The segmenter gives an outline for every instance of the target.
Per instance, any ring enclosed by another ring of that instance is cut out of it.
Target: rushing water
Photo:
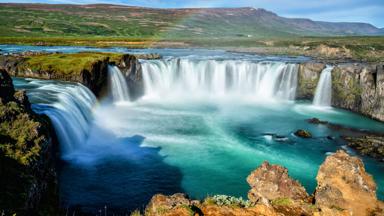
[[[265,160],[288,167],[291,176],[299,180],[311,194],[316,186],[315,177],[319,166],[328,154],[342,148],[354,154],[339,137],[341,132],[330,129],[323,125],[312,125],[305,120],[314,117],[351,127],[384,132],[384,124],[369,119],[349,112],[333,108],[322,109],[307,102],[292,102],[297,84],[297,67],[294,62],[276,61],[262,61],[221,58],[199,58],[189,56],[185,57],[177,57],[160,60],[142,60],[145,89],[145,96],[135,102],[103,104],[93,109],[94,97],[88,94],[78,94],[84,90],[84,86],[67,83],[26,79],[15,79],[16,88],[26,89],[36,111],[46,113],[51,117],[64,116],[59,120],[64,126],[82,125],[80,119],[84,118],[88,129],[84,134],[82,141],[70,143],[72,150],[66,153],[60,176],[60,190],[62,206],[73,208],[77,206],[84,210],[95,214],[106,205],[109,211],[124,213],[144,206],[155,193],[171,194],[184,191],[194,198],[202,198],[211,194],[225,194],[246,197],[249,187],[245,180],[248,174]],[[384,198],[384,165],[376,160],[363,157],[367,171],[373,175],[378,187],[378,197]],[[293,132],[298,129],[307,129],[315,136],[310,139],[304,139],[294,136]],[[75,106],[68,105],[72,99],[81,101]],[[75,116],[78,109],[84,117]],[[327,139],[327,135],[336,139]],[[76,136],[69,136],[75,140]]]
[[[18,88],[27,88],[29,94],[28,95],[33,103],[33,110],[38,113],[47,115],[51,120],[59,140],[60,140],[60,146],[63,156],[69,154],[86,142],[92,120],[92,108],[96,102],[96,98],[90,90],[81,84],[73,84],[61,82],[44,81],[29,79],[15,79],[15,86]]]
[[[129,93],[126,80],[125,79],[123,75],[117,66],[114,66],[110,65],[109,67],[108,65],[108,70],[110,86],[110,91],[112,95],[113,101],[117,102],[128,101],[129,101]]]
[[[209,97],[215,99],[229,97],[240,97],[259,100],[269,100],[273,98],[279,98],[283,100],[291,100],[295,98],[297,83],[297,65],[280,62],[260,62],[256,63],[247,61],[240,61],[226,60],[222,61],[214,60],[197,60],[173,58],[169,60],[158,60],[142,61],[144,83],[145,87],[145,97],[172,97],[176,99],[184,97],[196,98]]]
[[[321,73],[319,81],[316,89],[314,98],[313,103],[316,106],[327,106],[327,107],[331,106],[332,94],[332,76],[331,71],[333,70],[333,66],[327,66]]]

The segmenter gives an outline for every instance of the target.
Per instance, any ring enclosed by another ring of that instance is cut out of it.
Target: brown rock
[[[148,216],[166,215],[169,216],[181,216],[185,215],[186,216],[190,216],[191,214],[190,204],[191,204],[190,200],[187,198],[185,194],[178,193],[170,196],[168,196],[160,194],[153,196],[150,202],[147,206],[145,210],[145,215]]]
[[[364,166],[362,162],[359,158],[350,156],[343,151],[339,151],[334,154],[327,157],[324,163],[320,167],[317,177],[318,185],[315,192],[315,205],[324,211],[332,211],[336,210],[340,212],[348,211],[352,215],[369,215],[378,208],[379,204],[376,197],[376,185],[371,176],[365,172]]]
[[[300,129],[298,130],[294,133],[297,137],[298,136],[304,138],[311,138],[312,136],[310,132],[302,129]]]
[[[250,201],[257,203],[261,203],[268,204],[273,200],[280,198],[288,198],[294,200],[302,200],[310,198],[305,190],[305,189],[298,181],[291,179],[286,168],[276,165],[270,165],[268,162],[264,162],[261,166],[254,171],[247,177],[247,181],[250,185],[251,189],[248,193],[248,197]]]

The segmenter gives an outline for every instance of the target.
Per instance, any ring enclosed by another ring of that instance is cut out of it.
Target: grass
[[[27,57],[23,63],[22,67],[29,68],[33,71],[39,71],[52,72],[59,76],[80,75],[81,71],[86,70],[91,71],[92,64],[95,62],[104,60],[108,58],[112,61],[118,61],[124,54],[112,53],[80,52],[82,53],[64,54],[43,54],[32,56]]]
[[[271,203],[273,204],[271,205],[280,206],[288,206],[293,204],[293,201],[289,198],[278,198],[274,200],[273,199]]]

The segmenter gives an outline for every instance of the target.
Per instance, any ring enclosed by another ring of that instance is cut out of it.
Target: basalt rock
[[[382,121],[384,121],[384,64],[339,64],[332,72],[332,106],[338,107],[357,112],[375,119]]]
[[[325,64],[321,63],[307,62],[308,63],[304,63],[300,64],[299,68],[298,79],[298,86],[296,96],[297,99],[307,99],[309,100],[313,98],[315,93],[316,88],[320,77],[321,71],[325,68]]]
[[[366,135],[368,136],[355,137],[347,136],[343,136],[342,138],[347,141],[347,145],[354,149],[356,149],[360,154],[369,156],[383,160],[384,158],[384,136]]]

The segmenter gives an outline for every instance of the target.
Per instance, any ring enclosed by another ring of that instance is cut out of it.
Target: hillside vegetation
[[[281,17],[264,9],[246,8],[223,8],[201,9],[160,9],[133,7],[113,5],[64,5],[42,4],[0,4],[0,36],[26,36],[30,37],[63,36],[77,36],[88,37],[92,36],[142,38],[207,38],[222,37],[236,38],[247,37],[256,38],[302,36],[324,36],[347,35],[383,35],[384,31],[369,24],[363,23],[342,23],[318,22],[307,19],[294,19]]]

